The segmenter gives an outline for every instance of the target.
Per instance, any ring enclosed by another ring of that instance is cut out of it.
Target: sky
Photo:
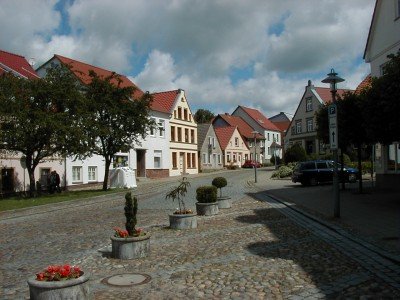
[[[0,0],[0,49],[35,59],[37,68],[56,54],[65,56],[126,75],[144,91],[156,92],[179,89],[184,89],[193,114],[198,108],[207,109],[215,113],[232,113],[237,106],[241,105],[258,109],[268,117],[283,112],[294,114],[309,79],[316,86],[329,87],[321,82],[333,68],[345,80],[338,88],[355,89],[370,71],[370,66],[363,61],[363,56],[374,6],[376,0],[116,0]]]

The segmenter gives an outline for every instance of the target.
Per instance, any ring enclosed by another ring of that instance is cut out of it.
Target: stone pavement
[[[91,283],[94,299],[179,299],[183,298],[232,299],[305,299],[384,298],[395,299],[400,297],[399,280],[399,265],[353,241],[353,236],[337,232],[313,219],[268,196],[265,187],[280,189],[287,183],[269,180],[270,172],[260,171],[258,184],[251,183],[251,172],[241,171],[238,176],[242,177],[241,188],[233,187],[237,196],[231,209],[221,210],[220,215],[209,217],[199,217],[199,227],[193,230],[179,231],[168,229],[166,210],[146,205],[146,201],[158,201],[151,195],[143,198],[143,209],[139,208],[139,222],[151,235],[151,252],[148,257],[130,261],[115,260],[109,257],[110,245],[110,229],[124,221],[119,194],[107,199],[95,199],[45,208],[34,209],[35,213],[20,213],[16,219],[2,213],[0,222],[1,284],[0,299],[25,299],[29,296],[25,278],[49,264],[69,262],[80,266],[91,274]],[[102,283],[103,278],[124,273],[146,274],[152,278],[145,284],[124,287],[111,286]],[[173,181],[165,180],[161,183],[147,183],[147,191],[156,193],[155,189],[162,189]]]

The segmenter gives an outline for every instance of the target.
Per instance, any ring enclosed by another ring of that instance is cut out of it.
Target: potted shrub
[[[215,215],[219,212],[217,200],[217,188],[214,186],[202,186],[196,189],[196,198],[198,202],[197,201],[196,206],[197,214],[200,215],[207,215],[205,216]]]
[[[90,299],[90,291],[88,282],[89,276],[82,271],[77,266],[63,265],[51,265],[34,276],[28,279],[28,283],[30,295],[30,299],[40,300],[61,299],[71,299],[72,295],[74,295],[75,299]]]
[[[231,208],[231,202],[230,197],[226,196],[222,196],[222,188],[226,186],[227,184],[227,180],[223,177],[217,177],[213,179],[212,184],[214,186],[220,190],[220,193],[218,199],[217,197],[218,207],[221,208]]]
[[[132,259],[142,257],[146,257],[150,250],[150,234],[143,232],[141,228],[136,229],[137,219],[137,208],[138,210],[137,198],[132,196],[131,192],[127,192],[125,196],[125,205],[124,210],[125,212],[126,222],[125,226],[126,230],[123,230],[119,228],[114,228],[115,231],[114,236],[111,236],[112,246],[112,257],[120,259]]]
[[[197,228],[197,218],[191,209],[187,209],[185,203],[184,198],[187,192],[188,187],[190,187],[190,183],[184,176],[180,182],[179,180],[179,185],[175,187],[166,195],[165,199],[172,199],[173,201],[177,200],[179,208],[172,214],[169,215],[170,227],[172,229],[186,229]]]

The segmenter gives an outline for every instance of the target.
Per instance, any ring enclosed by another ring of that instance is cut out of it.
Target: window
[[[206,164],[207,163],[206,159],[207,161],[207,154],[205,153],[203,153],[203,164]]]
[[[227,162],[230,162],[230,153],[227,153]]]
[[[296,133],[298,134],[302,132],[302,128],[301,121],[296,121]]]
[[[171,126],[171,141],[175,141],[176,137],[175,136],[175,126]]]
[[[150,128],[150,136],[155,136],[155,130],[154,126],[156,126],[156,120],[155,118],[151,118],[151,120],[153,123],[153,124]]]
[[[159,135],[160,137],[164,137],[165,127],[165,121],[163,120],[159,120],[158,125],[158,129]]]
[[[307,119],[307,132],[312,132],[314,130],[313,127],[313,119]]]
[[[306,97],[306,111],[308,112],[313,110],[312,101],[312,97],[308,97],[307,99]]]
[[[279,142],[279,134],[277,134],[276,138],[276,142]]]
[[[73,166],[72,169],[72,181],[75,182],[82,182],[82,167],[80,166]]]
[[[239,145],[239,138],[236,137],[235,140],[235,146],[238,147]]]
[[[196,154],[194,153],[192,153],[192,168],[196,168]]]
[[[221,154],[218,154],[218,164],[221,164]]]
[[[89,166],[88,169],[88,181],[97,181],[97,167],[95,166]]]
[[[195,130],[193,129],[191,129],[191,143],[194,144],[195,142]]]
[[[172,152],[172,163],[173,169],[177,169],[177,152]]]
[[[237,161],[236,156],[236,154],[233,154],[233,161],[236,162]]]
[[[269,147],[268,146],[267,151],[268,155],[271,155],[271,148]]]
[[[189,153],[187,153],[186,157],[187,155],[187,167],[190,168],[191,168],[191,154]]]
[[[188,143],[189,143],[189,129],[185,128],[185,142]]]
[[[327,162],[317,162],[317,168],[320,169],[327,169],[328,167],[326,163]]]
[[[264,141],[262,140],[260,140],[260,147],[264,147]]]
[[[398,172],[400,169],[400,151],[399,144],[397,143],[392,143],[394,144],[390,144],[387,148],[388,154],[387,152],[388,163],[387,165],[388,171],[393,171]]]
[[[178,129],[178,141],[181,142],[182,140],[182,128],[180,127],[176,128]]]
[[[178,107],[178,119],[182,119],[182,108],[180,107]]]
[[[162,151],[160,150],[154,150],[154,168],[156,169],[160,169],[162,166],[161,162],[162,156]]]
[[[292,126],[291,129],[291,134],[294,135],[295,133],[295,126]]]
[[[270,133],[267,133],[267,140],[270,141]]]
[[[184,120],[188,120],[188,112],[187,108],[184,108]]]

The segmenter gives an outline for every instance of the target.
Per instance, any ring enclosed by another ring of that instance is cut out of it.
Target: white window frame
[[[83,182],[82,166],[72,166],[72,182],[75,183],[79,183]]]
[[[207,154],[205,153],[203,153],[203,164],[207,164]]]
[[[156,135],[156,129],[157,128],[153,127],[154,125],[151,127],[150,126],[150,131],[149,135],[153,137]],[[151,120],[153,121],[155,125],[157,125],[156,120],[157,119],[152,117]]]
[[[302,133],[302,122],[300,121],[296,121],[296,134],[298,134]]]
[[[153,162],[154,166],[153,164],[154,169],[162,169],[162,150],[154,150]],[[159,160],[159,166],[156,166],[156,158],[160,159]]]
[[[313,119],[307,119],[307,132],[313,132],[314,130],[314,126]]]
[[[91,182],[96,182],[98,180],[97,177],[98,172],[96,171],[98,170],[97,166],[88,166],[88,181]]]
[[[306,112],[313,111],[313,107],[312,103],[313,105],[312,101],[312,97],[308,97],[307,99],[306,97]]]
[[[159,137],[163,137],[161,138],[165,137],[165,121],[160,119],[159,120],[157,124],[158,124],[158,131]]]

